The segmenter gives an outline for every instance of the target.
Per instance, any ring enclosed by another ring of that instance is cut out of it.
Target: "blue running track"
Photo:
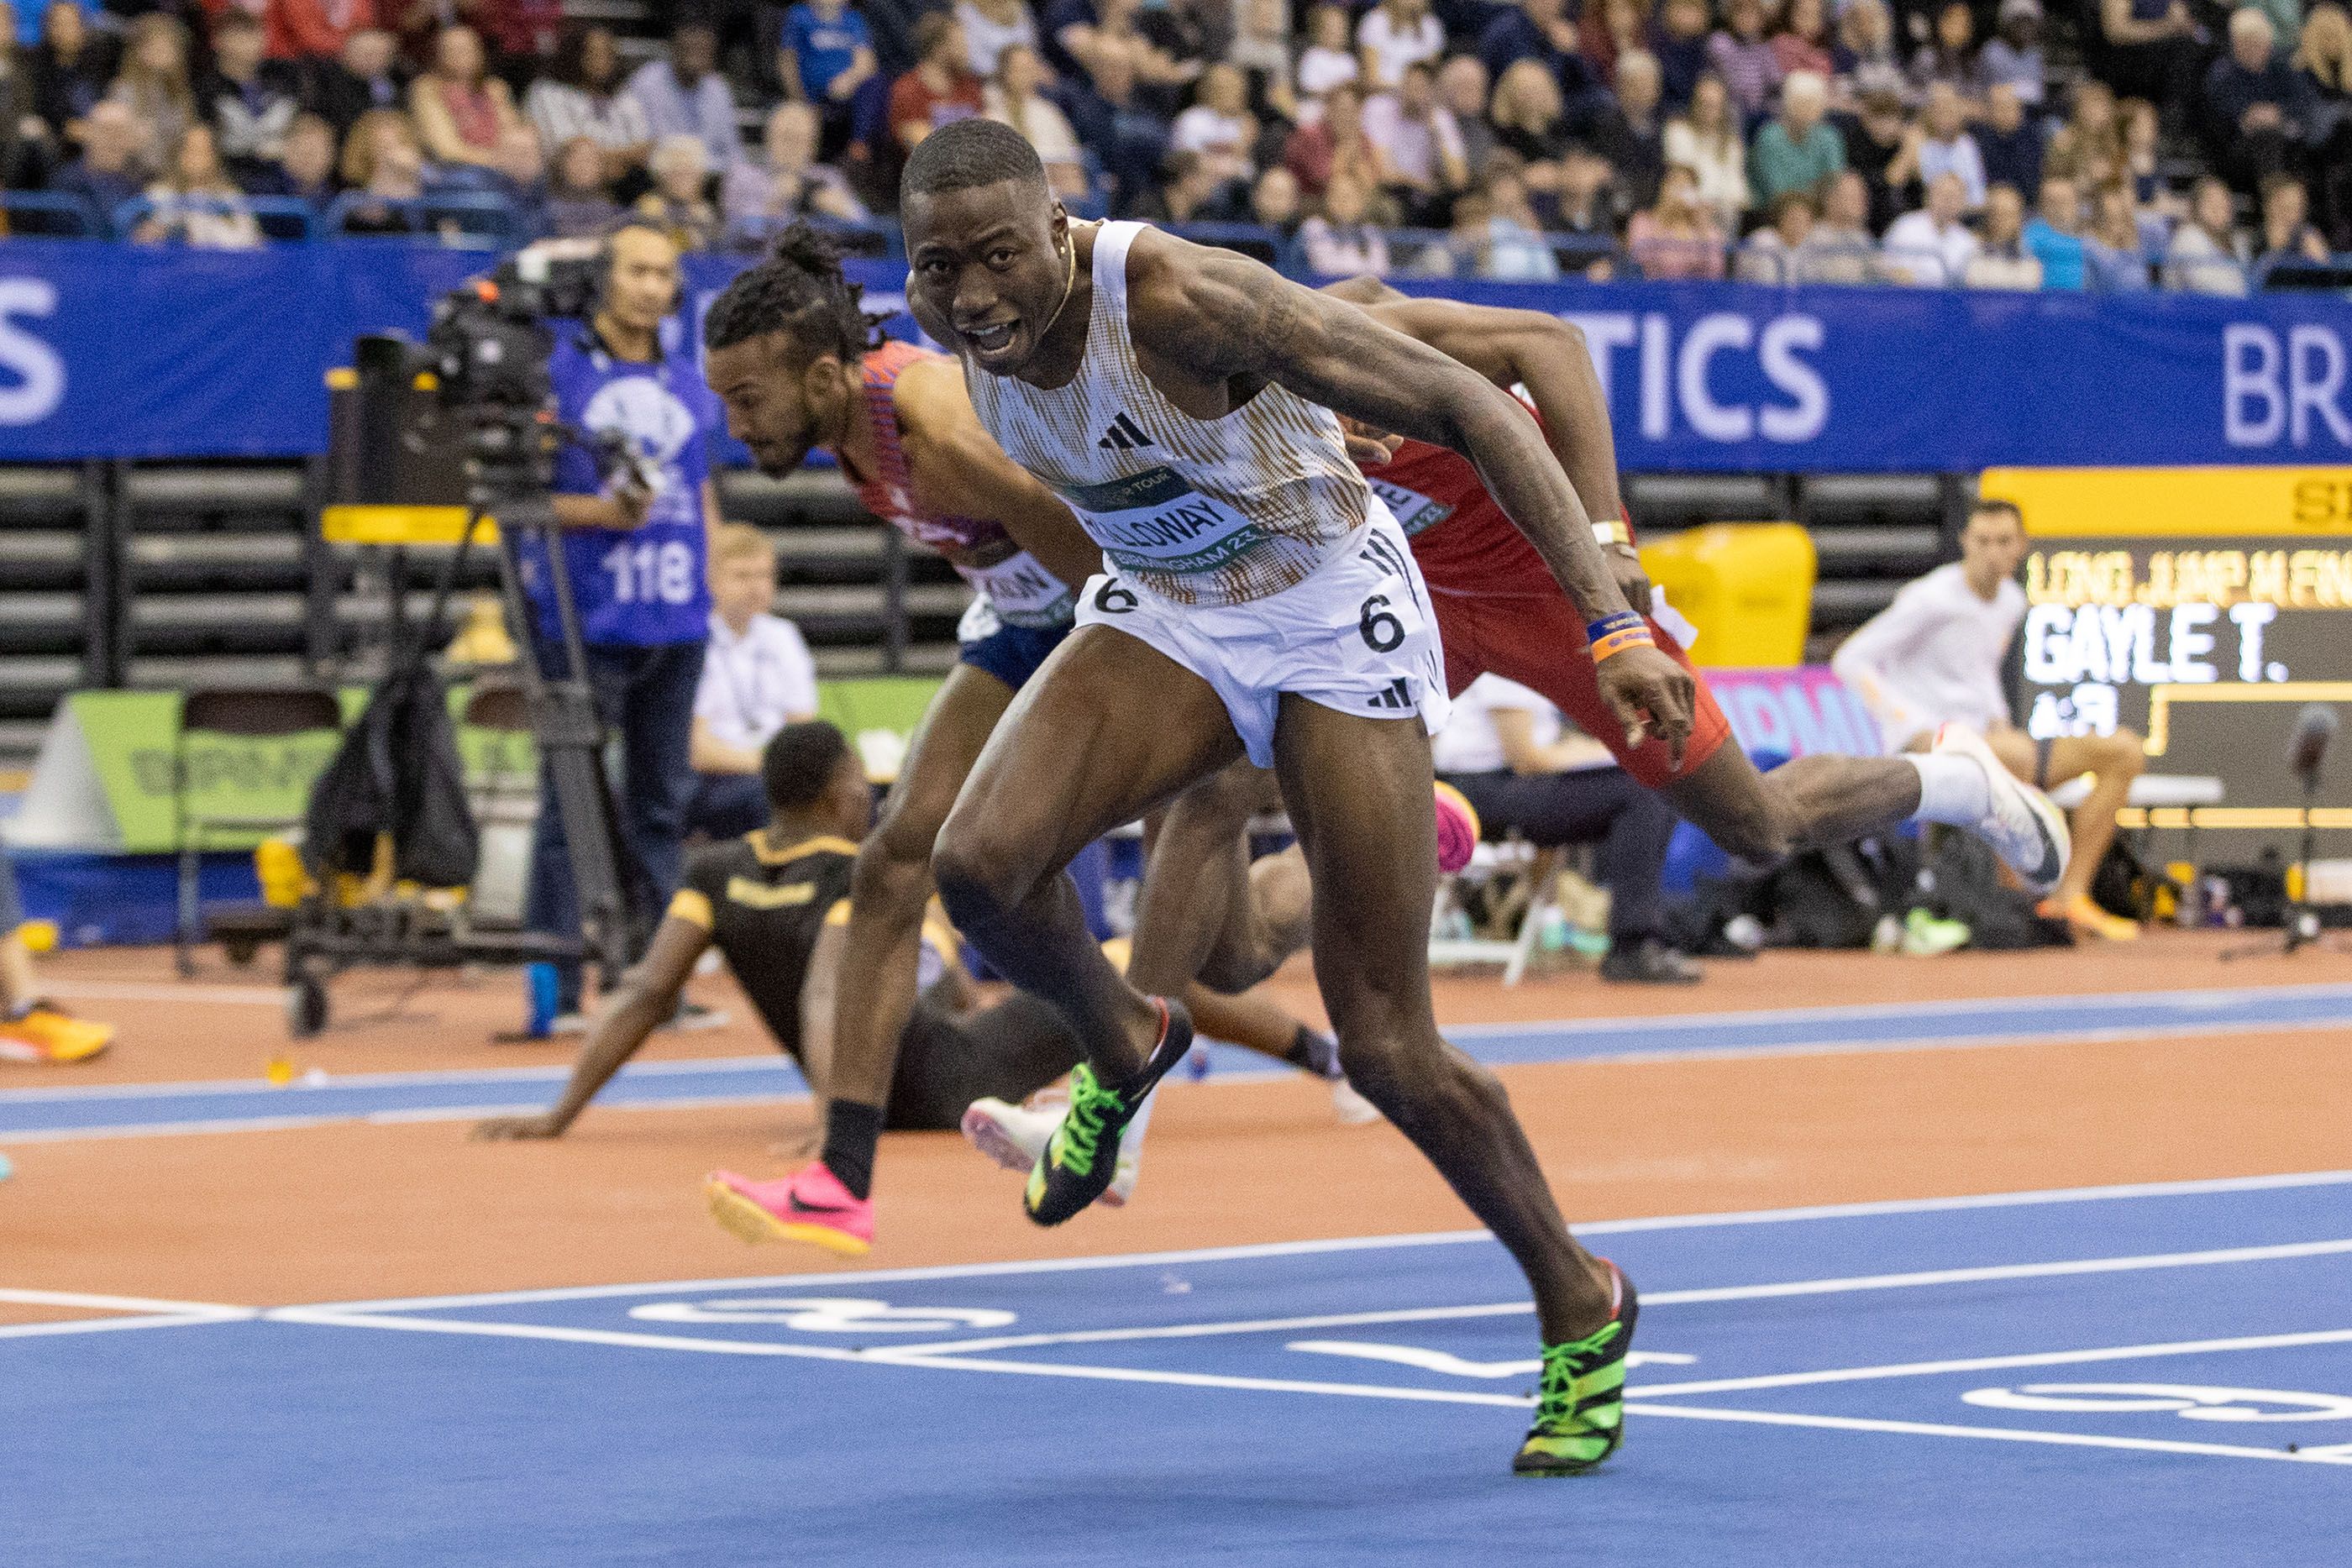
[[[1483,1233],[1370,1239],[1130,1258],[698,1281],[294,1309],[158,1302],[105,1332],[41,1323],[0,1329],[0,1393],[16,1441],[0,1473],[0,1560],[44,1568],[656,1564],[1321,1564],[1974,1565],[2344,1568],[2352,1553],[2352,1172],[1596,1225],[1584,1233],[1639,1281],[1645,1296],[1625,1450],[1596,1476],[1540,1483],[1507,1475],[1533,1383],[1534,1328],[1516,1271]]]

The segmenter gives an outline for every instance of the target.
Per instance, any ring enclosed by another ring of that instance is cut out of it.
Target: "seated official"
[[[2075,932],[2114,941],[2137,938],[2138,925],[2099,907],[2089,890],[2116,830],[2116,815],[2146,762],[2143,738],[2126,727],[2112,726],[2107,733],[2032,737],[2012,724],[2003,674],[2009,647],[2028,610],[2025,592],[2015,580],[2028,545],[2019,508],[2009,501],[1989,498],[1979,502],[1961,534],[1961,559],[1938,567],[1900,591],[1892,603],[1851,635],[1832,658],[1838,677],[1870,706],[1889,751],[1925,749],[1945,724],[1980,735],[1999,764],[2018,779],[2046,789],[2088,773],[2095,779],[2091,794],[2070,816],[2073,853],[2063,876],[2038,911],[2046,918],[2062,919]]]
[[[1601,743],[1566,727],[1556,707],[1534,691],[1490,674],[1482,675],[1456,698],[1452,717],[1433,744],[1437,774],[1471,801],[1490,841],[1514,831],[1540,848],[1596,844],[1596,878],[1611,893],[1610,950],[1601,966],[1603,978],[1628,983],[1685,984],[1702,977],[1697,966],[1664,941],[1660,876],[1677,818],[1664,800],[1614,766]]]
[[[835,979],[846,931],[851,873],[857,845],[872,821],[872,794],[856,753],[834,725],[817,721],[786,725],[768,744],[761,761],[772,819],[761,831],[692,852],[683,881],[645,956],[598,1013],[567,1089],[554,1108],[541,1115],[487,1121],[475,1130],[479,1138],[558,1137],[656,1028],[672,1017],[680,990],[704,950],[715,943],[781,1048],[798,1063],[820,1103],[827,1094],[835,1011]],[[952,1129],[972,1100],[992,1096],[1016,1103],[1068,1071],[1083,1055],[1075,1037],[1052,1006],[1019,993],[985,1009],[970,1006],[975,993],[943,925],[927,931],[923,993],[903,1037],[886,1122],[890,1128]]]
[[[740,837],[764,825],[770,808],[760,777],[761,747],[786,725],[814,718],[817,708],[816,672],[806,643],[793,622],[770,612],[778,587],[773,544],[758,528],[741,523],[724,523],[712,532],[709,643],[695,699],[690,753],[695,778],[686,824],[715,839]]]

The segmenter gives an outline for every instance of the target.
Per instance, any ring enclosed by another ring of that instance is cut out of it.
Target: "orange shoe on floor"
[[[23,1014],[12,1019],[0,1019],[0,1060],[49,1062],[70,1062],[92,1059],[109,1049],[116,1031],[115,1025],[76,1018],[45,1002],[36,1002]]]
[[[2138,923],[2108,913],[2085,894],[2062,905],[2055,899],[2045,899],[2037,905],[2037,914],[2046,919],[2063,920],[2076,931],[2091,935],[2105,941],[2136,941],[2141,934]]]

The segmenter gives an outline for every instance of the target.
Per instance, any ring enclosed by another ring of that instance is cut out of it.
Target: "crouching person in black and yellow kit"
[[[814,721],[788,725],[764,747],[761,774],[772,815],[765,829],[697,851],[646,956],[597,1015],[564,1094],[543,1114],[485,1121],[474,1135],[496,1140],[558,1137],[655,1029],[672,1016],[680,988],[704,950],[715,943],[780,1046],[799,1065],[824,1111],[830,1069],[835,981],[846,930],[851,874],[856,850],[872,820],[871,792],[856,753],[834,725]],[[1074,1037],[1053,1007],[1020,993],[983,1008],[944,926],[927,931],[922,996],[903,1037],[886,1117],[890,1129],[953,1130],[971,1101],[991,1096],[1016,1103],[1068,1071],[1082,1055]],[[810,1217],[831,1236],[837,1217]]]

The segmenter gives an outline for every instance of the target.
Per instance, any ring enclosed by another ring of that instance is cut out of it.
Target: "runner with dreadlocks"
[[[781,477],[820,447],[832,455],[866,507],[948,559],[978,595],[959,630],[961,659],[927,709],[877,822],[856,853],[838,977],[824,1140],[819,1159],[780,1181],[756,1182],[730,1172],[714,1172],[706,1187],[717,1217],[738,1233],[808,1241],[845,1254],[865,1252],[872,1240],[871,1173],[902,1040],[916,1006],[922,933],[937,834],[983,745],[1018,691],[1071,631],[1074,600],[1068,585],[1100,571],[1100,554],[1057,496],[1006,457],[976,417],[958,361],[909,343],[879,340],[829,240],[797,224],[715,300],[705,322],[706,378],[762,473]],[[1321,1071],[1333,1053],[1328,1040],[1302,1028],[1285,1060]]]

